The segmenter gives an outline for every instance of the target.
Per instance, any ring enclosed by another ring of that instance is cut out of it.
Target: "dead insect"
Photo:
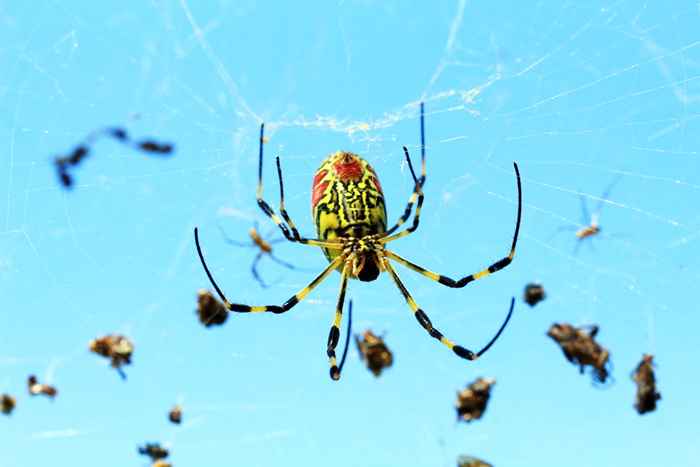
[[[111,360],[111,366],[116,369],[120,376],[125,379],[126,375],[120,367],[131,364],[131,357],[134,350],[134,345],[128,338],[122,335],[112,334],[91,340],[89,344],[90,351]]]
[[[482,460],[475,457],[466,455],[461,455],[458,459],[457,463],[459,467],[493,467],[492,465]]]
[[[225,323],[228,317],[228,311],[224,304],[219,301],[208,291],[204,289],[198,290],[198,306],[196,311],[200,322],[206,327],[209,327],[213,325],[221,325]]]
[[[167,449],[162,447],[159,443],[146,443],[144,446],[138,447],[139,454],[144,455],[150,457],[153,462],[155,462],[161,459],[168,457],[169,453]]]
[[[359,335],[355,335],[355,340],[361,359],[365,361],[368,369],[373,373],[375,377],[379,377],[382,371],[387,368],[393,365],[393,355],[384,342],[383,337],[376,336],[371,330],[366,330],[360,339]]]
[[[126,131],[123,128],[114,127],[110,128],[104,128],[93,132],[86,138],[84,142],[75,147],[68,155],[60,157],[56,157],[54,161],[60,179],[62,184],[65,188],[71,188],[73,184],[73,179],[68,172],[69,167],[74,167],[80,164],[82,160],[88,156],[92,145],[99,139],[103,137],[108,137],[133,148],[146,153],[161,155],[168,155],[172,153],[174,149],[173,145],[169,143],[161,143],[150,140],[134,141],[130,139]]]
[[[10,415],[13,411],[16,405],[16,401],[14,397],[13,397],[8,394],[2,394],[0,397],[0,411],[6,415]]]
[[[170,421],[171,422],[175,424],[180,424],[182,421],[182,407],[178,404],[173,407],[169,412],[168,417]]]
[[[599,330],[598,325],[584,326],[577,328],[569,324],[563,323],[554,323],[547,332],[547,335],[557,342],[560,346],[567,360],[580,366],[580,373],[584,373],[584,367],[587,365],[593,367],[592,375],[595,382],[604,383],[609,375],[610,356],[609,351],[597,343],[594,339]]]
[[[33,396],[42,394],[52,399],[57,395],[57,389],[53,386],[47,384],[43,384],[39,383],[35,375],[30,375],[27,380],[29,393]]]
[[[656,391],[656,387],[655,376],[653,366],[653,356],[648,354],[644,354],[641,361],[633,373],[632,378],[637,385],[636,400],[634,406],[639,415],[656,410],[656,401],[661,399],[661,394]]]
[[[531,307],[542,301],[546,298],[546,294],[544,289],[542,285],[537,283],[530,283],[526,285],[524,291],[523,300]]]
[[[272,251],[272,245],[278,243],[287,241],[285,238],[280,238],[269,240],[264,239],[258,232],[258,225],[256,221],[254,226],[248,231],[251,242],[239,242],[228,237],[223,228],[219,227],[226,243],[237,246],[244,247],[252,247],[259,250],[253,261],[251,268],[251,273],[259,284],[264,288],[268,287],[261,277],[257,269],[259,261],[265,256],[270,258],[271,260],[284,267],[291,270],[297,270],[298,268],[291,264],[276,257]]]
[[[458,420],[462,420],[466,422],[470,422],[481,418],[486,409],[490,396],[491,389],[496,381],[492,378],[478,378],[465,389],[457,393],[457,400],[455,404]]]

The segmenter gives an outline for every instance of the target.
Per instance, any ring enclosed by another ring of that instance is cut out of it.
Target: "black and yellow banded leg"
[[[404,145],[403,149],[407,163],[414,181],[414,190],[410,197],[404,212],[395,225],[385,232],[385,236],[391,235],[395,231],[409,218],[414,205],[418,199],[419,205],[422,205],[422,200],[423,194],[422,189],[425,183],[426,177],[425,141],[424,120],[424,103],[420,103],[420,125],[421,147],[421,176],[419,180],[416,176],[407,148]],[[418,227],[417,222],[412,232]]]
[[[261,209],[279,228],[286,239],[292,242],[331,249],[343,249],[342,242],[328,242],[317,239],[309,239],[301,237],[295,227],[285,210],[283,215],[290,224],[289,228],[285,223],[275,212],[263,198],[263,183],[262,179],[263,163],[264,123],[260,127],[259,157],[258,174],[258,183],[256,193],[257,204]],[[284,210],[284,204],[283,185],[279,163],[279,159],[277,159],[277,164],[281,197],[280,207]]]
[[[286,312],[302,300],[317,286],[326,278],[344,261],[345,257],[340,255],[330,262],[328,266],[314,279],[305,287],[286,301],[281,306],[277,305],[251,306],[242,304],[232,303],[225,296],[211,274],[204,258],[199,241],[197,227],[194,231],[196,246],[201,263],[212,285],[223,302],[230,311],[244,313],[272,312],[277,314]]]
[[[336,354],[335,350],[338,344],[340,336],[340,329],[347,284],[348,275],[351,267],[346,263],[342,270],[340,288],[336,308],[334,320],[329,333],[327,345],[327,355],[329,359],[330,369],[330,377],[334,380],[338,380],[340,377],[340,371],[337,364]]]
[[[512,298],[509,312],[505,320],[495,335],[486,346],[476,353],[462,346],[456,344],[452,341],[448,339],[438,330],[434,327],[426,314],[417,304],[410,294],[389,262],[385,260],[385,267],[399,289],[420,325],[429,333],[429,335],[442,343],[460,357],[469,360],[475,360],[485,353],[499,337],[511,318],[514,306],[514,298]]]
[[[390,235],[400,227],[410,217],[413,207],[417,201],[419,206],[422,206],[424,195],[422,189],[422,184],[415,175],[407,148],[404,145],[405,156],[414,181],[414,190],[411,195],[403,213],[394,225],[384,233],[385,237]],[[421,180],[425,180],[425,174],[422,174]],[[416,226],[413,230],[418,227]]]
[[[388,243],[395,240],[402,238],[410,234],[415,231],[418,227],[420,222],[420,216],[424,199],[425,198],[421,190],[418,196],[415,214],[413,220],[412,225],[406,229],[396,234],[379,239],[379,243]]]

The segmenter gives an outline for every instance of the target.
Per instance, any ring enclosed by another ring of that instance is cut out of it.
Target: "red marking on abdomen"
[[[312,187],[312,209],[315,208],[318,202],[322,196],[324,192],[328,186],[329,182],[328,181],[321,183],[321,180],[326,176],[327,172],[326,170],[320,170],[314,177]]]
[[[357,181],[361,178],[363,170],[362,164],[356,159],[351,157],[344,160],[336,162],[333,166],[335,172],[338,178],[341,182],[353,181]]]

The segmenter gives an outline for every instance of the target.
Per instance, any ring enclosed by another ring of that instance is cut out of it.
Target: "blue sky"
[[[51,465],[147,465],[136,453],[136,445],[155,440],[171,447],[173,465],[449,465],[461,454],[476,455],[498,466],[693,465],[700,456],[697,429],[697,286],[700,243],[699,189],[700,41],[697,2],[677,1],[672,7],[628,1],[563,2],[441,2],[427,7],[395,1],[303,2],[299,3],[151,1],[118,2],[5,2],[0,8],[0,277],[0,390],[18,397],[14,415],[0,418],[0,454],[3,467]],[[327,264],[320,250],[281,242],[275,250],[279,257],[310,270],[291,272],[265,261],[260,273],[275,286],[262,290],[248,272],[255,251],[226,245],[218,228],[243,241],[254,220],[270,226],[255,204],[256,136],[262,119],[268,127],[266,178],[270,201],[276,205],[273,154],[282,158],[290,212],[302,231],[311,236],[310,189],[313,172],[328,153],[344,148],[366,156],[381,179],[391,220],[401,213],[411,189],[410,175],[402,162],[402,144],[416,152],[419,140],[416,103],[425,99],[429,165],[424,213],[419,231],[391,246],[398,253],[441,274],[460,276],[476,271],[507,253],[514,225],[516,192],[512,161],[518,160],[523,178],[523,224],[515,262],[505,270],[460,290],[450,290],[397,266],[398,272],[420,305],[447,336],[474,350],[486,343],[505,315],[511,295],[518,298],[512,321],[497,344],[477,363],[462,361],[424,334],[386,274],[373,283],[350,282],[355,331],[385,332],[395,365],[375,380],[352,350],[341,382],[329,380],[324,348],[340,279],[335,273],[304,302],[284,315],[233,315],[222,328],[203,329],[194,315],[197,290],[209,285],[196,256],[191,230],[197,225],[210,266],[230,299],[247,304],[283,303]],[[612,351],[614,385],[598,390],[566,360],[545,333],[553,322],[599,323],[599,341]],[[177,145],[172,159],[151,158],[104,140],[75,172],[76,186],[69,193],[59,185],[52,163],[95,128],[123,124],[134,137],[151,137]],[[454,394],[480,375],[498,380],[484,418],[467,426],[455,423]],[[662,399],[656,412],[640,417],[633,409],[635,387],[628,377],[644,352],[654,353]],[[136,348],[126,382],[87,349],[88,340],[113,331],[132,337]],[[593,212],[606,186],[620,177],[599,215],[603,234],[576,250],[576,239],[561,226],[581,226],[580,196]],[[59,387],[57,400],[29,399],[24,382],[31,372]],[[542,281],[548,300],[531,309],[519,299],[526,282]],[[176,401],[184,405],[184,425],[170,426],[166,413]]]

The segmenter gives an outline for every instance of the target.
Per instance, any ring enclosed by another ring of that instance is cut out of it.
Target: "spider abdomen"
[[[324,240],[332,240],[338,238],[361,238],[365,236],[383,233],[386,229],[386,212],[382,188],[375,173],[370,164],[355,153],[339,151],[332,154],[324,160],[314,176],[312,188],[312,213],[318,237]],[[340,250],[331,250],[323,248],[324,253],[330,261],[340,254]]]

